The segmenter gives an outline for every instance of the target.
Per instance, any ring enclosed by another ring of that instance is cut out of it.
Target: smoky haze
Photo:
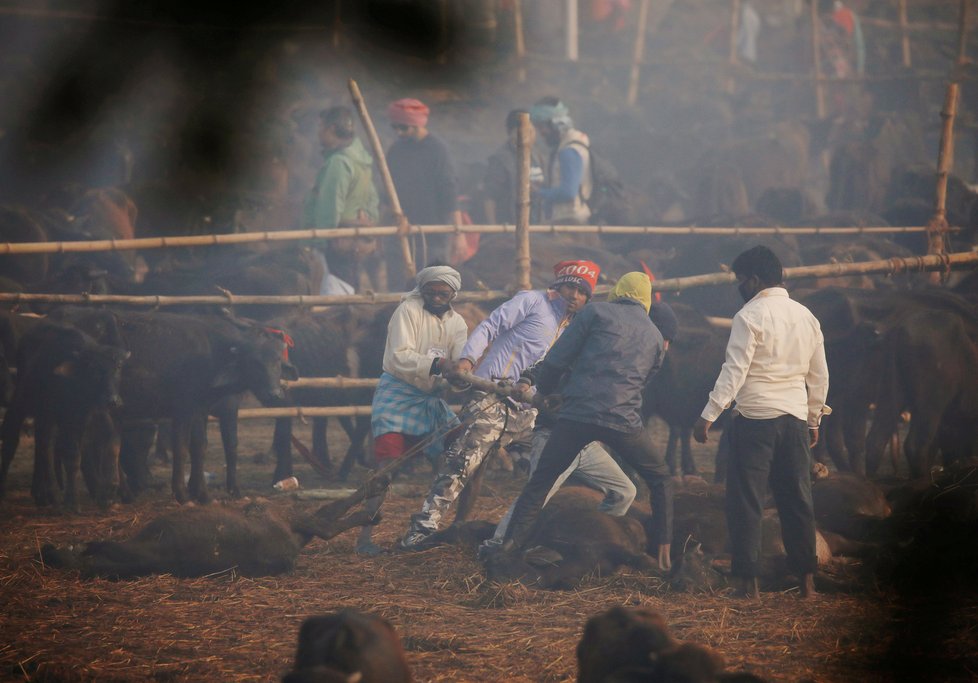
[[[558,63],[564,51],[564,3],[554,0],[523,3],[528,51],[550,59],[532,62],[527,83],[518,83],[512,61],[513,32],[500,3],[471,0],[446,1],[386,0],[309,3],[287,0],[264,6],[184,1],[178,2],[24,2],[0,13],[0,130],[0,200],[36,205],[50,200],[69,185],[141,187],[166,184],[174,196],[216,205],[255,201],[275,191],[287,193],[293,206],[307,190],[322,159],[316,137],[317,113],[327,105],[349,102],[345,79],[354,77],[360,82],[385,144],[393,140],[382,113],[390,99],[415,96],[432,106],[432,126],[452,148],[464,192],[475,185],[486,157],[504,138],[503,120],[508,109],[527,106],[544,94],[558,94],[570,105],[573,118],[617,165],[627,185],[637,194],[640,223],[690,215],[669,213],[676,202],[694,203],[697,164],[719,146],[781,134],[778,124],[804,128],[811,159],[828,146],[827,127],[817,122],[809,73],[811,56],[807,3],[784,0],[753,0],[762,21],[756,63],[739,67],[754,73],[799,74],[798,80],[740,81],[728,89],[723,76],[729,50],[729,3],[711,0],[653,4],[638,106],[623,104],[635,32],[635,1],[622,25],[598,25],[581,1],[580,65]],[[938,80],[869,82],[854,94],[830,90],[827,120],[843,109],[899,115],[912,132],[903,139],[906,161],[933,164],[943,84]],[[954,32],[934,32],[914,35],[914,68],[946,71],[956,49]],[[866,24],[866,73],[899,72],[899,40],[895,33]],[[957,3],[912,3],[910,20],[956,21]],[[819,196],[829,190],[824,168],[812,163],[804,182]],[[895,3],[852,2],[852,6],[893,19]],[[973,155],[969,140],[958,154],[958,172],[970,178]],[[261,227],[288,227],[293,218],[286,211]],[[154,213],[154,201],[136,197],[145,216]],[[611,65],[595,66],[593,59],[611,60]],[[168,221],[186,220],[172,211]]]

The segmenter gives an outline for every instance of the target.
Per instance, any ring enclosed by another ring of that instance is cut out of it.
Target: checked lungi
[[[388,433],[395,433],[422,437],[437,431],[446,432],[448,427],[458,425],[458,418],[445,401],[397,378],[385,371],[381,376],[371,405],[371,425],[372,433],[375,438]],[[443,438],[437,438],[424,449],[429,457],[437,457],[444,449]]]

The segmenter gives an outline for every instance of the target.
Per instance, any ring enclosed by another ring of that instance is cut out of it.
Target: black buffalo
[[[281,384],[282,377],[295,378],[293,369],[283,362],[284,342],[280,336],[259,326],[238,323],[223,316],[132,312],[76,311],[63,314],[84,329],[95,326],[108,315],[115,320],[122,345],[133,354],[122,375],[121,390],[124,405],[114,414],[123,434],[122,465],[125,473],[138,487],[147,467],[145,461],[149,447],[134,447],[133,440],[147,431],[140,425],[161,420],[170,420],[173,458],[172,489],[177,501],[184,502],[192,497],[203,502],[208,499],[204,473],[207,414],[213,410],[223,417],[222,433],[229,430],[236,434],[237,397],[250,390],[263,404],[280,404],[284,396]],[[236,448],[226,448],[227,491],[237,495]],[[189,451],[191,463],[189,483],[184,482],[184,461]]]
[[[44,321],[32,328],[21,340],[17,357],[18,375],[13,398],[0,428],[2,439],[2,470],[0,474],[0,492],[17,448],[23,422],[33,416],[35,424],[35,460],[32,494],[37,505],[54,504],[59,497],[55,489],[56,465],[65,469],[65,505],[72,509],[77,505],[75,480],[79,465],[81,441],[89,417],[97,410],[118,407],[121,403],[119,389],[122,366],[130,354],[117,346],[104,345],[76,328]]]

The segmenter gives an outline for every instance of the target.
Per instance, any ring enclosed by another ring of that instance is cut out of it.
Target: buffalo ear
[[[299,374],[297,368],[289,362],[282,362],[281,367],[281,378],[288,381],[295,381],[299,379]]]
[[[64,377],[68,378],[73,377],[77,368],[76,364],[74,360],[66,360],[53,369],[53,374],[60,377]]]

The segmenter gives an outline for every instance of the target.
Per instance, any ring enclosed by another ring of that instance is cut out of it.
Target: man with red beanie
[[[601,268],[589,261],[563,261],[554,266],[555,278],[548,290],[522,291],[496,309],[474,331],[462,351],[457,367],[459,372],[472,372],[483,379],[517,381],[525,370],[544,356],[576,313],[586,304],[593,292]],[[537,410],[513,400],[477,392],[463,410],[463,415],[475,417],[460,437],[446,450],[444,466],[437,476],[419,514],[413,515],[410,526],[401,542],[402,549],[422,547],[425,539],[438,529],[440,521],[495,445],[532,429]],[[631,489],[631,495],[624,493],[617,498],[628,498],[625,510],[634,498],[635,490],[619,468],[618,489]],[[598,455],[613,461],[606,452],[600,451]]]
[[[416,225],[459,224],[461,218],[457,210],[457,186],[455,172],[446,143],[427,129],[429,108],[419,100],[407,98],[392,102],[388,108],[388,117],[398,138],[387,151],[387,161],[401,206],[409,222]],[[447,235],[433,235],[426,238],[429,245],[428,260],[449,260]]]

